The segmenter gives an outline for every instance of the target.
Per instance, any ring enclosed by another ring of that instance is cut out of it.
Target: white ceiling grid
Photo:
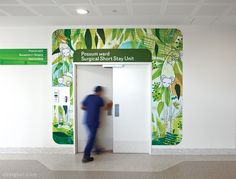
[[[0,18],[3,19],[4,17],[9,18],[20,17],[25,18],[29,17],[31,18],[38,17],[55,19],[60,17],[74,19],[78,18],[85,19],[89,17],[97,20],[110,17],[120,19],[122,22],[122,18],[127,21],[129,19],[138,19],[142,20],[149,19],[153,22],[161,24],[166,24],[170,23],[178,25],[188,25],[192,24],[203,25],[219,24],[236,25],[236,0],[0,0]],[[83,16],[76,14],[76,8],[84,8],[90,11],[89,15]]]

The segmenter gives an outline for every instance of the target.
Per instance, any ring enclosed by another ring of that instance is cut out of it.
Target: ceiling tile
[[[54,0],[56,3],[61,4],[89,4],[89,0]]]
[[[217,18],[215,17],[195,17],[193,21],[192,22],[193,25],[208,25],[212,24],[212,22]]]
[[[0,16],[6,16],[6,14],[0,11]]]
[[[143,15],[152,15],[156,14],[154,15],[160,14],[160,6],[156,5],[134,5],[133,8],[134,15],[138,15],[136,16]]]
[[[197,16],[218,16],[222,14],[227,8],[227,6],[217,5],[218,6],[214,5],[204,5],[206,6],[201,6],[197,12],[196,13]]]
[[[29,4],[53,4],[55,3],[51,0],[20,0],[24,3]]]
[[[236,23],[236,18],[232,16],[230,17],[226,16],[228,17],[222,17],[218,19],[213,23],[216,25],[234,25],[235,27]]]
[[[132,0],[132,3],[140,3],[145,4],[154,3],[152,4],[157,3],[161,3],[164,1],[162,0],[144,0],[146,1],[142,0]]]
[[[235,0],[205,0],[205,3],[232,3],[236,2]]]
[[[17,0],[0,0],[0,4],[2,5],[3,4],[19,4]]]
[[[126,0],[92,0],[97,4],[125,4],[126,2]]]
[[[236,16],[236,7],[234,7],[234,8],[230,10],[227,14],[229,16]]]
[[[30,7],[38,13],[43,16],[64,16],[66,15],[64,11],[57,7],[53,6],[32,6],[34,7]]]
[[[199,0],[168,0],[168,3],[195,3],[199,2]]]
[[[191,24],[191,19],[188,17],[178,17],[174,16],[176,17],[170,16],[166,16],[158,18],[157,19],[156,23],[158,24],[167,25],[173,25],[184,24],[186,25]]]
[[[190,15],[195,8],[195,6],[193,5],[171,5],[167,6],[167,8],[165,14],[172,15]]]
[[[121,16],[128,15],[127,7],[125,6],[120,6],[116,5],[118,6],[99,6],[100,10],[102,14],[102,15],[106,15]]]
[[[13,16],[35,16],[35,14],[26,8],[21,6],[2,6],[1,8],[0,6],[0,10],[4,11],[8,13]]]
[[[64,9],[68,11],[67,12],[74,16],[85,16],[83,17],[88,16],[93,16],[97,15],[97,14],[93,7],[88,5],[82,5],[72,6],[66,5],[68,6],[64,6]],[[89,11],[89,13],[85,15],[81,15],[77,14],[76,9],[85,9]]]

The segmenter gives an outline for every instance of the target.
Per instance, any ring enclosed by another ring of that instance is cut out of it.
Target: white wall
[[[200,149],[209,148],[235,148],[236,126],[235,122],[236,116],[236,82],[235,78],[236,66],[236,28],[196,27],[184,27],[179,29],[183,30],[184,40],[184,100],[183,139],[182,143],[177,146],[171,147],[155,147],[158,148],[196,148]],[[0,29],[0,48],[48,48],[49,56],[49,65],[45,66],[0,66],[0,107],[1,111],[0,124],[0,147],[60,147],[65,146],[55,144],[52,139],[51,115],[52,111],[50,86],[51,88],[51,60],[50,56],[51,50],[51,34],[55,28],[13,28],[9,29],[5,28]]]
[[[186,27],[182,29],[184,39],[183,88],[184,109],[183,116],[183,140],[179,145],[175,146],[153,147],[156,148],[183,149],[230,149],[235,148],[236,136],[235,131],[236,127],[235,123],[236,119],[236,51],[236,28],[222,28],[210,27],[206,28],[200,27]]]
[[[236,35],[235,37],[236,28],[232,29],[220,29],[212,27],[213,28],[186,28],[184,32],[184,89],[184,115],[183,132],[184,138],[182,144],[178,147],[193,148],[235,148],[235,142],[236,100],[236,54]]]
[[[21,66],[12,66],[0,65],[0,124],[0,147],[61,147],[61,145],[57,145],[52,138],[52,123],[51,88],[51,52],[51,35],[54,29],[38,28],[14,28],[9,29],[5,28],[6,29],[0,29],[0,48],[48,48],[48,65],[30,66],[25,65]]]

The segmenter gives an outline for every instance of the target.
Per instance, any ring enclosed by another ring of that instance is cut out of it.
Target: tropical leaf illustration
[[[85,41],[87,49],[91,49],[92,47],[92,38],[91,33],[89,29],[87,29],[85,33]]]
[[[105,34],[103,29],[97,29],[97,33],[98,33],[103,42],[104,45],[106,40],[105,38]]]
[[[175,87],[175,89],[178,99],[180,98],[180,92],[181,88],[180,90],[180,85],[176,84]]]
[[[152,145],[177,145],[182,139],[182,106],[183,92],[182,88],[183,66],[183,36],[180,30],[176,29],[160,28],[161,29],[139,28],[121,28],[107,29],[99,28],[97,29],[60,29],[55,31],[52,36],[52,53],[53,57],[52,62],[52,85],[55,87],[64,86],[69,87],[70,93],[70,106],[73,110],[74,99],[73,98],[73,80],[68,81],[69,78],[73,79],[73,53],[78,49],[88,49],[107,48],[120,49],[124,48],[135,49],[148,49],[152,54],[152,120]],[[53,137],[54,141],[60,144],[73,144],[73,117],[66,117],[63,111],[63,107],[56,106],[54,107],[53,126]],[[65,57],[60,50],[61,44],[66,44],[69,48],[71,50],[70,55]],[[62,84],[61,81],[66,81],[66,84]]]
[[[152,80],[154,80],[159,77],[160,77],[162,69],[160,68],[158,68],[154,73],[152,76]]]
[[[165,88],[165,103],[168,107],[170,104],[170,92],[168,88]]]
[[[59,62],[61,63],[58,63],[53,73],[56,73],[63,65],[63,63]]]
[[[158,46],[159,45],[155,44],[155,54],[157,57],[158,53]]]
[[[64,31],[64,35],[69,39],[71,39],[71,29],[65,29]]]
[[[52,52],[52,55],[54,55],[58,53],[60,53],[60,49],[58,48]]]
[[[112,29],[112,39],[113,41],[116,37],[117,33],[118,30],[116,29]]]
[[[159,115],[160,115],[164,107],[164,103],[163,102],[159,102],[158,104],[157,111]]]

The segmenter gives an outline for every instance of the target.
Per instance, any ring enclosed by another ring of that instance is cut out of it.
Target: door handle
[[[115,104],[115,117],[119,117],[119,104]]]

